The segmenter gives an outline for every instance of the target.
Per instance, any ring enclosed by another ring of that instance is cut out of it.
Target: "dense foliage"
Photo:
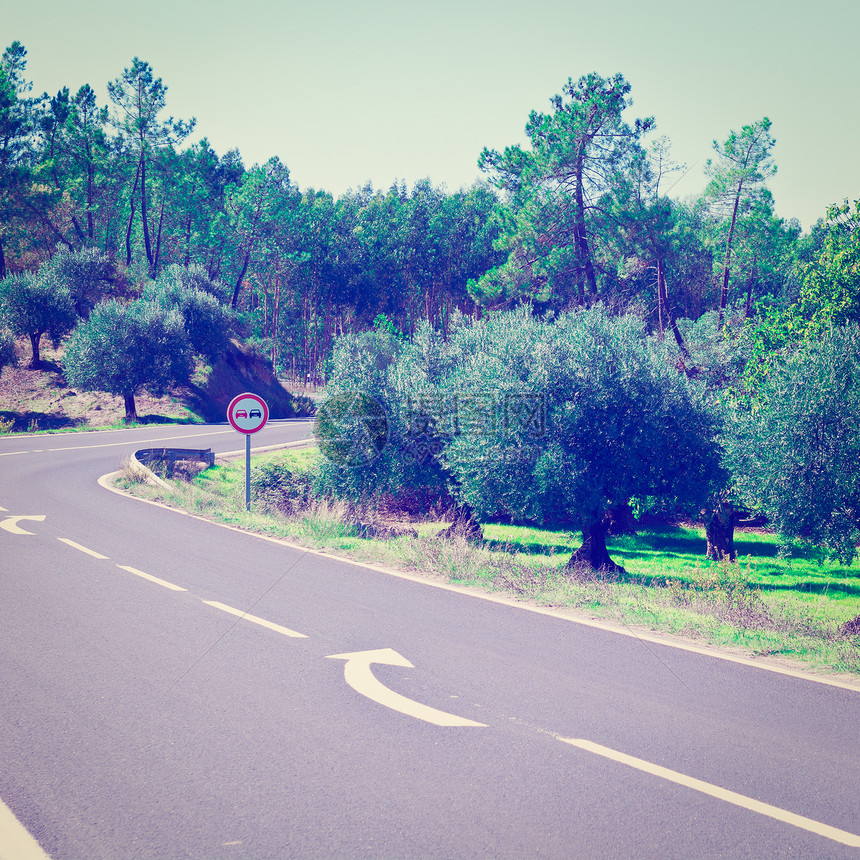
[[[87,390],[102,391],[124,397],[127,422],[137,419],[134,396],[143,389],[159,395],[173,384],[187,381],[193,368],[191,347],[184,329],[182,316],[176,310],[167,310],[152,302],[140,301],[124,304],[113,300],[99,304],[85,324],[78,326],[68,343],[63,362],[65,374],[71,385]]]
[[[188,269],[175,265],[164,270],[159,277],[144,288],[142,298],[168,310],[176,310],[182,317],[184,329],[192,350],[213,364],[225,350],[234,325],[234,317],[230,310],[219,302],[218,297],[224,295],[223,285],[210,281],[200,269]]]
[[[232,306],[284,376],[319,378],[335,336],[369,329],[381,313],[410,338],[423,321],[445,330],[453,314],[529,300],[554,309],[601,300],[610,307],[638,307],[656,329],[672,328],[675,315],[693,318],[746,297],[748,301],[794,289],[792,258],[798,228],[776,217],[764,183],[771,170],[773,140],[767,119],[750,125],[716,145],[712,185],[701,201],[679,202],[666,197],[667,179],[675,169],[666,138],[648,140],[654,119],[627,121],[631,85],[619,74],[605,78],[593,73],[567,83],[546,112],[533,111],[526,126],[530,145],[485,151],[479,160],[491,183],[453,192],[423,180],[410,190],[398,183],[386,191],[359,186],[337,199],[324,190],[300,189],[279,158],[247,167],[237,151],[217,154],[205,138],[193,143],[194,119],[178,120],[167,115],[168,89],[146,61],[136,58],[108,87],[109,105],[100,105],[91,85],[34,97],[26,78],[27,51],[15,41],[0,61],[0,276],[35,270],[58,250],[98,249],[117,269],[108,286],[115,297],[134,292],[172,266],[199,267],[210,281],[222,283]]]
[[[853,325],[827,331],[817,340],[809,342],[775,364],[762,383],[754,403],[740,408],[725,437],[727,459],[737,491],[746,504],[765,513],[780,533],[789,538],[805,539],[824,546],[846,564],[854,558],[860,536],[860,337],[860,327]]]
[[[642,320],[629,316],[612,316],[599,307],[547,320],[537,318],[525,308],[498,314],[478,323],[462,317],[452,323],[447,340],[428,328],[403,347],[385,333],[377,332],[339,344],[329,387],[330,395],[349,398],[354,412],[337,424],[337,447],[323,445],[322,486],[350,497],[438,485],[444,478],[454,499],[482,517],[566,525],[583,531],[586,549],[580,560],[597,568],[613,567],[605,549],[605,511],[636,496],[667,497],[704,503],[720,455],[715,442],[719,419],[704,397],[704,386],[678,373],[661,343],[649,337]],[[382,407],[388,422],[388,438],[373,458],[343,457],[346,443],[356,447],[368,436],[366,397]]]
[[[31,346],[30,368],[37,369],[41,367],[40,344],[43,335],[48,335],[55,346],[72,330],[77,321],[72,295],[66,284],[50,266],[36,274],[30,272],[9,276],[0,281],[0,308],[5,322],[15,335],[28,336]]]

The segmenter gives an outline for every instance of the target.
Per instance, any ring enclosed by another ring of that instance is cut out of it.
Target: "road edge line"
[[[717,650],[718,646],[708,648],[690,643],[678,642],[653,633],[638,631],[595,619],[580,617],[543,607],[527,605],[510,598],[489,594],[382,566],[357,561],[319,550],[312,549],[284,539],[260,534],[206,518],[150,499],[142,499],[110,485],[109,481],[120,474],[120,469],[100,477],[97,482],[104,489],[135,501],[145,503],[225,529],[314,555],[409,581],[415,583],[546,616],[638,640],[721,660],[802,680],[839,688],[860,694],[860,681],[851,683],[801,670],[773,665]]]

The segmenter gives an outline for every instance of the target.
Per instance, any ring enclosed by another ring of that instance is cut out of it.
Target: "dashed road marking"
[[[208,601],[204,600],[203,603],[238,617],[279,633],[286,636],[296,638],[308,638],[306,635],[282,626],[262,618],[255,616],[221,603],[214,601]]]
[[[108,557],[73,541],[65,538],[59,538],[57,539],[69,546],[87,554],[97,559],[107,560]]]
[[[174,591],[187,591],[187,589],[166,581],[154,576],[141,571],[131,566],[117,565],[117,567],[138,576],[167,588]]]

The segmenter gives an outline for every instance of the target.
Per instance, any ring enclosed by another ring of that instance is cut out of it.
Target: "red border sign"
[[[232,427],[239,432],[246,435],[256,433],[264,427],[269,417],[269,410],[265,401],[256,394],[246,392],[235,397],[231,401],[227,410],[227,418]]]

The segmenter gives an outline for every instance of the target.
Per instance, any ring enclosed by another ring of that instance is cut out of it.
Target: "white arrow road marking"
[[[486,727],[486,725],[453,715],[416,702],[397,693],[386,687],[374,677],[370,667],[373,663],[415,668],[408,660],[392,649],[381,649],[334,655],[329,655],[327,659],[340,659],[346,661],[344,675],[347,684],[360,694],[386,707],[439,726],[463,726]]]
[[[204,600],[203,603],[251,622],[280,633],[286,636],[296,638],[309,638],[304,634],[300,633],[240,610],[218,602]]]
[[[563,742],[667,780],[738,806],[792,825],[851,847],[860,847],[860,836],[822,823],[686,775],[612,749],[584,739],[558,738]]]
[[[33,535],[34,533],[19,527],[17,523],[23,520],[41,522],[46,519],[46,515],[35,515],[31,516],[14,516],[6,518],[3,522],[0,522],[0,527],[13,534],[26,535]]]

